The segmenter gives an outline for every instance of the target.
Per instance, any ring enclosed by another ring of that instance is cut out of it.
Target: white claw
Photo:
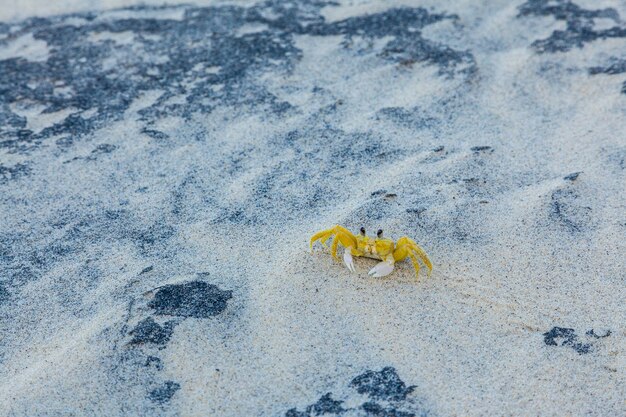
[[[344,262],[348,269],[352,272],[356,272],[354,265],[353,258],[351,254],[351,248],[347,248],[344,250],[344,254],[343,256]]]
[[[394,264],[390,262],[384,261],[379,263],[376,266],[370,270],[368,274],[376,278],[381,277],[387,276],[388,275],[392,272],[394,268]]]

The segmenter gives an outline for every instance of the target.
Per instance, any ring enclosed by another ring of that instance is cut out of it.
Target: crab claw
[[[368,274],[373,277],[377,278],[379,277],[383,277],[388,275],[392,272],[394,268],[394,264],[390,262],[386,261],[385,261],[378,263],[375,267],[370,270]]]
[[[351,248],[347,248],[344,250],[344,254],[343,256],[344,262],[348,269],[352,272],[356,272],[354,265],[353,258],[351,254]]]

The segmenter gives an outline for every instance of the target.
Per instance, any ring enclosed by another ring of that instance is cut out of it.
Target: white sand
[[[504,1],[485,4],[426,2],[418,5],[459,17],[426,26],[422,36],[457,51],[470,51],[474,63],[462,62],[447,76],[436,62],[399,63],[379,55],[395,37],[354,37],[346,47],[344,35],[293,34],[293,44],[301,55],[290,68],[251,68],[242,82],[251,98],[266,92],[294,107],[275,114],[267,103],[237,104],[219,102],[212,111],[194,111],[187,120],[174,112],[147,126],[139,112],[157,102],[164,91],[160,85],[136,95],[123,117],[80,138],[66,150],[55,144],[62,134],[45,139],[42,145],[23,153],[0,147],[1,165],[29,164],[29,174],[0,184],[0,275],[9,296],[0,306],[0,415],[21,416],[93,415],[281,416],[294,407],[301,411],[329,392],[343,404],[345,416],[370,415],[361,405],[373,399],[356,392],[349,382],[366,371],[392,366],[407,386],[417,386],[406,400],[379,404],[415,415],[626,415],[626,274],[624,270],[626,223],[626,95],[620,92],[626,73],[589,75],[588,68],[605,65],[611,57],[625,59],[626,38],[599,40],[565,52],[537,54],[530,44],[566,26],[552,17],[517,17],[519,5]],[[407,234],[423,246],[434,262],[433,276],[416,278],[408,260],[384,280],[366,276],[376,261],[356,258],[357,275],[351,273],[318,244],[310,255],[307,242],[312,233],[339,223],[356,232],[363,225],[372,236],[379,227],[394,239]],[[199,280],[233,292],[224,311],[208,319],[157,316],[148,304],[162,285]],[[85,41],[115,44],[107,72],[135,80],[134,66],[157,59],[134,38],[102,31]],[[14,8],[0,7],[0,21],[15,22],[26,17],[103,10],[148,2],[46,2],[31,0]],[[331,23],[385,10],[406,3],[347,2],[319,12]],[[170,340],[129,346],[131,329],[148,316],[160,324],[176,321]],[[35,38],[19,52],[0,44],[0,59],[20,56],[37,62],[46,48]],[[38,131],[59,121],[32,104],[22,115]],[[185,19],[180,9],[132,11],[137,18]],[[167,380],[180,385],[172,397],[161,405],[149,395]],[[555,328],[573,329],[575,340],[558,339],[556,346],[547,344],[543,335]],[[576,2],[589,11],[612,6],[626,20],[623,2]],[[185,78],[186,90],[168,99],[170,105],[183,105],[198,79]],[[240,36],[255,36],[267,29],[260,23],[238,28]],[[209,64],[195,70],[214,77],[228,68]],[[126,10],[100,13],[101,21],[124,19]],[[143,128],[165,132],[167,140],[150,137]],[[161,370],[144,364],[149,356],[159,357]],[[93,150],[100,144],[114,145],[110,154]],[[616,26],[610,18],[595,29]]]

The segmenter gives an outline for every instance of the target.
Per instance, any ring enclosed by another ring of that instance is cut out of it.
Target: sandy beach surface
[[[0,10],[0,416],[21,416],[348,416],[626,416],[626,2],[585,0],[451,1],[269,0],[264,2],[58,1],[29,0]],[[380,229],[393,240],[408,235],[425,249],[435,266],[430,277],[423,267],[418,279],[408,259],[384,279],[367,276],[376,260],[356,257],[354,274],[318,243],[309,251],[310,235],[338,224],[373,235]]]

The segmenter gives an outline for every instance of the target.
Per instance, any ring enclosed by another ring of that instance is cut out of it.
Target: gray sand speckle
[[[623,2],[578,0],[460,1],[214,1],[109,0],[96,2],[25,0],[0,12],[0,416],[339,416],[626,415],[626,136],[626,7]],[[401,262],[387,279],[368,277],[373,259],[356,258],[354,274],[319,245],[308,251],[310,235],[339,223],[356,232],[363,226],[371,236],[380,228],[389,238],[412,237],[426,250],[435,265],[432,275],[416,279],[411,262]]]

